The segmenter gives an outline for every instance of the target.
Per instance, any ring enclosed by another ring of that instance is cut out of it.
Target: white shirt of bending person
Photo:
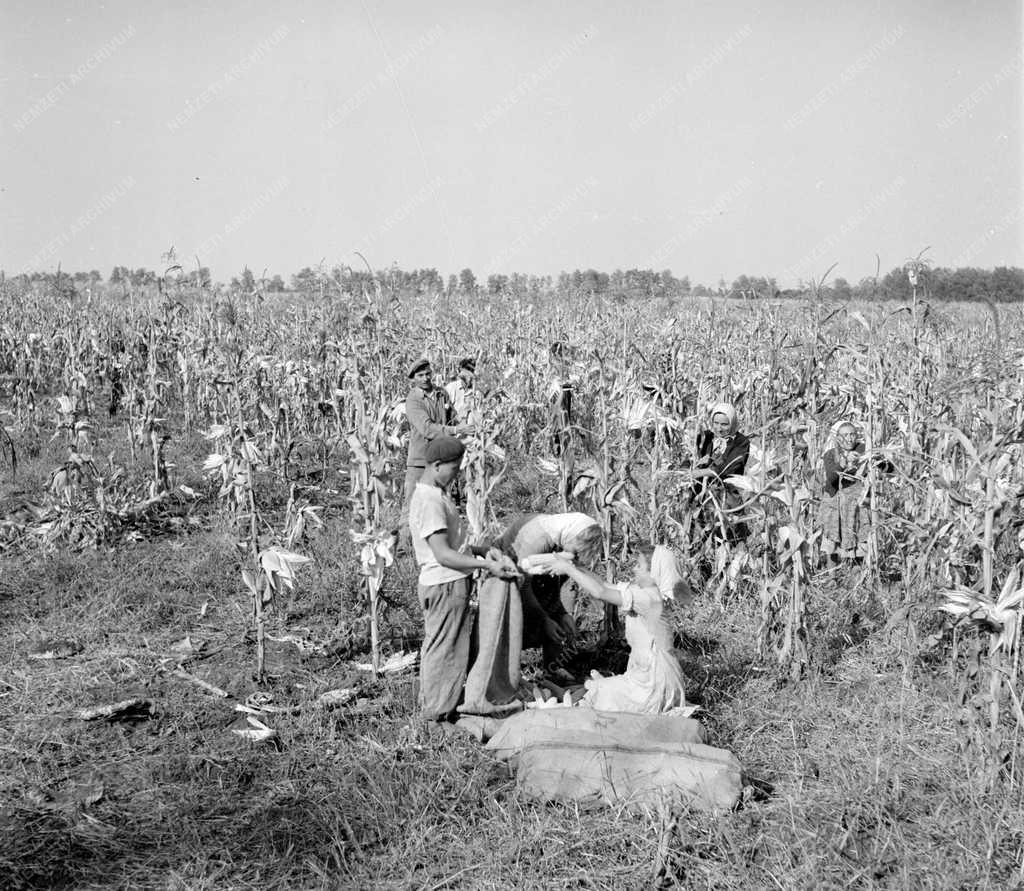
[[[451,401],[456,418],[460,422],[464,423],[469,421],[469,415],[474,406],[476,393],[472,385],[467,383],[460,377],[447,383],[444,388]]]

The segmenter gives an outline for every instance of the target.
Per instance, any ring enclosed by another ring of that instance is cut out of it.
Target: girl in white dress
[[[631,649],[625,674],[611,677],[601,677],[595,671],[586,684],[586,693],[581,703],[598,710],[646,713],[661,713],[685,705],[685,685],[682,670],[673,652],[672,633],[663,612],[667,600],[689,600],[690,588],[679,573],[674,555],[666,546],[638,550],[636,557],[633,582],[610,585],[592,573],[578,567],[568,558],[559,554],[544,558],[548,571],[568,575],[583,591],[600,600],[617,605],[625,616],[625,636]]]

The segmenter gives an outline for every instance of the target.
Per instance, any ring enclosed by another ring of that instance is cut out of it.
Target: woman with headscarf
[[[694,482],[691,492],[693,498],[704,503],[705,525],[710,526],[710,533],[729,542],[737,542],[746,538],[747,532],[745,524],[731,521],[720,509],[735,507],[738,501],[734,496],[730,497],[723,482],[730,476],[743,474],[749,457],[750,441],[738,428],[738,419],[735,406],[722,402],[713,405],[709,413],[710,427],[699,432],[696,444],[696,458],[692,473]]]
[[[625,617],[625,634],[630,653],[625,674],[603,678],[595,672],[585,685],[586,691],[582,703],[598,710],[646,713],[661,713],[685,705],[685,685],[682,670],[673,650],[673,635],[665,616],[665,606],[669,601],[690,599],[690,588],[678,571],[675,556],[666,546],[641,548],[636,552],[633,582],[610,585],[594,574],[577,566],[564,555],[555,555],[547,559],[547,568],[553,572],[565,574],[592,597],[618,606]]]
[[[819,518],[822,528],[822,553],[830,563],[863,558],[866,548],[871,519],[866,506],[867,498],[865,450],[856,425],[849,421],[842,421],[835,429],[829,440],[834,444],[823,454],[824,493],[821,501]],[[885,474],[893,470],[893,464],[884,459],[875,461],[875,467]]]
[[[710,428],[702,430],[697,437],[696,449],[697,459],[693,476],[696,480],[723,479],[732,475],[740,475],[744,472],[749,455],[750,441],[738,428],[738,419],[735,407],[723,402],[713,405],[709,413]]]

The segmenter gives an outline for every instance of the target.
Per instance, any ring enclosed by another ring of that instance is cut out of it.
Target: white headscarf
[[[720,402],[713,405],[710,410],[708,416],[709,420],[713,419],[716,414],[722,414],[727,418],[729,425],[728,431],[726,437],[732,436],[738,430],[738,418],[736,410],[731,403]]]
[[[854,421],[847,418],[836,421],[831,427],[821,452],[824,453],[831,449],[839,449],[838,433],[840,429],[847,426],[852,427],[856,433],[858,443],[862,442],[862,435],[858,424]]]
[[[674,590],[676,585],[684,580],[679,572],[675,555],[669,548],[663,545],[655,546],[650,562],[650,572],[657,585],[663,599],[674,600],[675,596]]]

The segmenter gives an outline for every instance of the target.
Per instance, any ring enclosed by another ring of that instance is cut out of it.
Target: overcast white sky
[[[444,275],[469,265],[481,280],[493,272],[556,273],[562,269],[654,267],[709,284],[743,274],[776,276],[784,287],[838,264],[835,273],[854,281],[874,272],[877,252],[884,272],[925,248],[936,265],[1024,265],[1021,4],[1010,0],[714,2],[338,2],[88,3],[6,1],[0,13],[0,267],[10,275],[29,268],[98,269],[106,276],[114,265],[157,267],[171,245],[187,263],[196,255],[222,279],[249,267],[285,275],[321,261],[357,265],[360,250],[374,266],[437,267]]]

